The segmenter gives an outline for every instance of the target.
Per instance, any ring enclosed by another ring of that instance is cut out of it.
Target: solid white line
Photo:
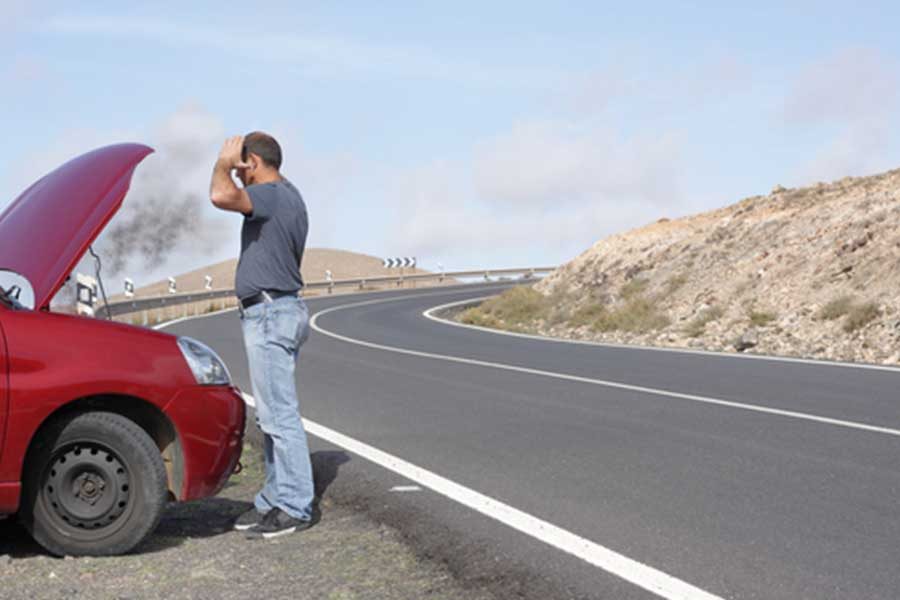
[[[434,313],[453,307],[486,300],[496,296],[483,296],[449,303],[426,309],[422,314],[425,318],[444,325],[452,326],[495,334],[556,343],[573,344],[618,349],[641,350],[737,359],[744,359],[806,364],[810,365],[886,371],[900,374],[900,367],[896,366],[811,359],[754,354],[748,354],[681,348],[612,343],[570,339],[506,331],[453,321],[436,316]]]
[[[237,310],[237,308],[226,308],[218,311],[196,315],[192,315],[181,317],[162,323],[153,326],[152,329],[157,330],[189,320],[200,319],[218,315]]]
[[[309,433],[347,450],[468,507],[549,545],[570,554],[663,598],[685,600],[721,600],[720,598],[690,584],[524,512],[513,507],[362,442],[307,419],[303,419],[304,426]]]
[[[791,418],[900,437],[900,430],[826,417],[805,413],[724,400],[710,397],[674,392],[666,390],[578,376],[454,356],[423,352],[383,345],[347,337],[324,329],[318,325],[318,317],[341,310],[383,302],[389,302],[391,299],[379,299],[338,306],[323,310],[314,314],[310,322],[312,328],[322,334],[346,342],[365,347],[420,357],[511,371],[600,386],[674,398],[696,402]]]

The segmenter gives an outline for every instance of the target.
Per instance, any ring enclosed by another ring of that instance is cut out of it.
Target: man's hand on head
[[[225,168],[229,170],[236,169],[248,168],[250,164],[242,160],[243,136],[233,136],[226,139],[219,153],[218,162]]]
[[[246,191],[237,186],[232,177],[232,172],[236,169],[245,169],[252,166],[242,160],[243,136],[232,136],[225,141],[220,151],[213,173],[210,186],[210,201],[218,208],[229,211],[239,212],[246,215],[252,214],[253,205]]]

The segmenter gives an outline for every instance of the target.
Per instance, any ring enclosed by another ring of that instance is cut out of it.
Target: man
[[[248,537],[270,538],[308,528],[313,524],[313,479],[306,436],[300,416],[295,386],[294,369],[299,350],[309,335],[308,311],[298,292],[303,286],[300,269],[308,228],[307,210],[300,193],[280,172],[282,153],[276,139],[264,133],[254,131],[245,137],[237,136],[225,141],[213,171],[209,197],[217,208],[243,214],[240,257],[236,273],[235,285],[259,427],[263,431],[265,484],[255,498],[254,507],[236,519],[235,529],[248,531]],[[232,172],[244,183],[242,188],[236,185]]]

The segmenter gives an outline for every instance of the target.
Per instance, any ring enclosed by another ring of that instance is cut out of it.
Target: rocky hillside
[[[542,296],[529,299],[530,309],[506,320],[506,326],[557,336],[659,346],[676,346],[894,364],[900,362],[900,169],[876,176],[845,179],[801,189],[776,188],[770,195],[749,198],[720,210],[676,220],[663,219],[651,225],[602,240],[540,282],[535,288]],[[469,313],[467,320],[503,322],[501,304]]]

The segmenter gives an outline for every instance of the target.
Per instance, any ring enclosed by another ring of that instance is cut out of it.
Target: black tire
[[[24,485],[20,518],[24,526],[41,546],[56,555],[116,555],[130,551],[156,528],[167,500],[167,478],[160,452],[149,435],[132,421],[120,415],[106,412],[87,412],[50,427],[29,459]]]

